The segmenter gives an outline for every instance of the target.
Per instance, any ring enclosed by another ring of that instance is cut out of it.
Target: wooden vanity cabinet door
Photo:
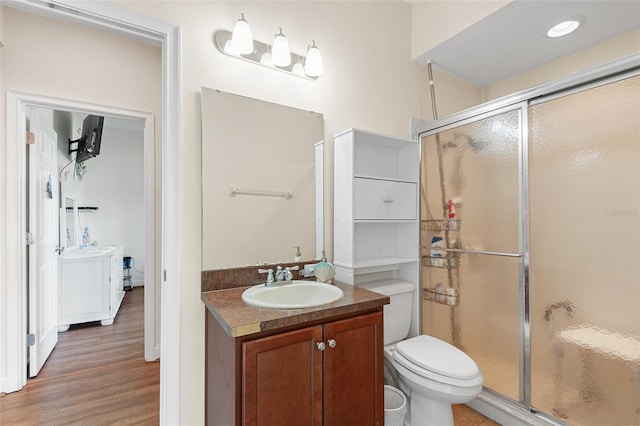
[[[324,328],[325,352],[324,387],[324,426],[361,425],[384,425],[383,325],[382,311],[325,324]],[[331,340],[335,341],[335,347],[331,347]]]
[[[248,426],[274,426],[322,425],[322,385],[323,352],[317,349],[316,344],[323,341],[322,326],[315,326],[249,341],[242,344],[243,359],[242,372],[242,424]]]

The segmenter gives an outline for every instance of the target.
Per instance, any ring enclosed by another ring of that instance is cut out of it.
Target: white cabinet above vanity
[[[409,282],[417,289],[418,283],[419,257],[419,223],[418,216],[420,156],[420,144],[416,141],[385,136],[356,129],[351,129],[334,136],[334,262],[337,280],[354,285],[370,281],[391,279]]]
[[[365,178],[360,178],[356,177],[353,181],[353,190],[354,200],[353,204],[354,214],[354,220],[416,220],[416,204],[417,184],[414,182],[404,182],[379,179]]]

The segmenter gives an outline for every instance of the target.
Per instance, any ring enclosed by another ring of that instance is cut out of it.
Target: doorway
[[[147,266],[144,278],[145,308],[144,306],[145,318],[144,332],[145,338],[145,360],[152,361],[159,357],[159,350],[154,346],[155,336],[155,254],[156,250],[155,221],[155,190],[154,157],[155,153],[154,134],[154,119],[152,114],[100,105],[36,95],[32,95],[9,92],[10,105],[15,105],[16,123],[19,127],[14,130],[16,134],[26,134],[27,117],[26,112],[28,108],[40,108],[78,113],[100,114],[121,119],[136,120],[144,124],[144,134],[143,139],[144,153],[143,157],[144,169],[144,184],[145,250],[145,262]],[[15,362],[18,367],[20,388],[26,384],[26,348],[18,347],[19,354]],[[26,159],[23,151],[22,156],[18,155],[17,173],[22,176],[26,176]],[[27,263],[23,260],[17,263],[21,265],[19,273],[23,283],[27,282]],[[21,213],[19,221],[19,229],[26,230],[25,214]],[[27,297],[20,298],[22,307],[18,309],[24,313],[27,309]],[[26,319],[19,321],[18,330],[26,330]],[[21,287],[26,291],[26,283]],[[26,203],[19,203],[26,207]]]
[[[148,266],[150,278],[156,269],[153,260],[154,234],[154,209],[145,212],[145,205],[153,206],[154,174],[152,170],[145,170],[145,156],[153,156],[153,131],[150,135],[150,142],[145,146],[145,119],[129,118],[125,110],[120,117],[100,111],[82,111],[28,106],[27,110],[28,130],[35,143],[28,145],[31,152],[52,151],[56,170],[49,175],[54,191],[45,199],[59,207],[50,212],[37,208],[37,203],[29,203],[30,234],[36,236],[29,251],[38,255],[29,257],[29,278],[27,312],[29,334],[34,336],[28,351],[29,377],[36,376],[54,347],[56,339],[45,339],[48,333],[43,333],[51,315],[58,331],[65,331],[72,324],[96,320],[108,323],[104,316],[115,317],[124,296],[122,285],[103,284],[100,271],[108,249],[119,247],[128,260],[127,286],[145,286],[145,266]],[[102,118],[99,155],[77,163],[69,145],[80,138],[85,117]],[[46,223],[53,223],[57,228],[53,234],[59,255],[53,254],[54,249],[48,250],[58,265],[66,265],[59,274],[46,267],[52,285],[44,285],[42,278],[33,278],[39,271],[44,270],[40,238],[47,233],[39,227]],[[85,279],[67,276],[70,268],[89,268],[95,288],[86,285]],[[147,330],[145,341],[145,360],[152,361],[159,357],[154,352],[153,334]],[[154,300],[144,308],[146,329],[154,331]],[[42,145],[44,135],[53,135],[55,147],[46,151]],[[39,198],[30,184],[26,200]],[[115,267],[114,279],[120,281],[121,265]],[[146,250],[149,246],[152,252],[147,256]],[[30,169],[36,165],[29,164],[26,169]],[[89,258],[83,257],[85,252],[90,254]],[[153,281],[146,283],[153,288]]]
[[[161,65],[163,78],[161,82],[162,110],[158,117],[162,123],[162,155],[158,152],[157,168],[162,175],[162,200],[157,209],[162,221],[159,225],[158,260],[162,274],[156,281],[163,283],[161,301],[162,326],[156,338],[163,345],[155,348],[163,360],[161,367],[160,408],[161,424],[179,424],[180,388],[179,372],[180,310],[180,268],[179,209],[180,117],[179,113],[180,97],[179,60],[180,55],[179,30],[177,26],[100,2],[71,2],[63,0],[56,1],[57,7],[37,1],[24,1],[5,4],[32,14],[83,24],[147,42],[162,48]],[[31,95],[8,89],[6,93],[6,129],[7,141],[5,148],[6,181],[5,210],[2,220],[6,235],[6,248],[3,252],[3,265],[9,265],[2,272],[0,291],[4,292],[3,306],[12,326],[5,326],[0,341],[6,368],[0,378],[0,389],[4,392],[13,392],[25,386],[20,364],[24,358],[26,330],[20,320],[25,315],[23,301],[26,296],[24,267],[24,236],[21,231],[24,227],[23,168],[24,105],[32,99]]]

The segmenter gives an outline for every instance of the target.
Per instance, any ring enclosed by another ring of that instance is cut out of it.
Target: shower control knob
[[[320,342],[316,343],[316,346],[318,350],[323,351],[325,350],[325,343],[323,342]]]
[[[329,339],[327,342],[330,348],[335,348],[337,344],[335,340],[333,339]]]

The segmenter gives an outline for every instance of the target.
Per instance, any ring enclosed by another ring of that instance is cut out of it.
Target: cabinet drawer
[[[392,181],[362,178],[354,178],[353,187],[353,203],[354,219],[365,220],[415,220],[417,216],[417,183]]]

